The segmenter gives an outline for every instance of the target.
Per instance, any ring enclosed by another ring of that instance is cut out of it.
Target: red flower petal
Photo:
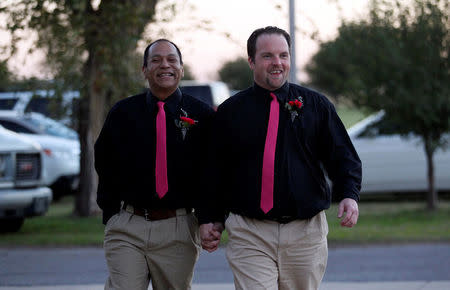
[[[195,121],[193,119],[186,117],[180,117],[180,120],[187,123],[191,125],[195,124]]]

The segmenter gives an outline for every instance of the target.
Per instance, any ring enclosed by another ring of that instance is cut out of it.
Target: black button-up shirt
[[[219,107],[216,115],[212,137],[211,158],[209,169],[210,193],[203,198],[204,202],[199,212],[200,223],[223,220],[224,214],[229,211],[258,219],[277,219],[286,216],[302,219],[310,218],[320,211],[329,207],[331,200],[331,192],[325,177],[325,171],[333,182],[333,192],[339,200],[347,197],[358,200],[361,180],[361,163],[348,135],[333,106],[323,95],[303,87],[287,83],[274,92],[279,102],[280,110],[275,159],[274,206],[266,215],[260,208],[262,166],[264,149],[271,102],[270,91],[256,85],[231,97]],[[303,106],[294,121],[284,104],[300,96],[303,100]]]
[[[97,197],[98,204],[103,211],[104,224],[114,214],[119,211],[121,201],[143,208],[167,208],[172,209],[196,206],[198,195],[202,188],[199,184],[202,170],[208,135],[214,111],[207,105],[190,96],[182,94],[178,88],[174,93],[165,100],[167,153],[168,191],[162,199],[157,196],[155,188],[156,125],[156,117],[158,110],[157,104],[158,99],[149,92],[124,99],[118,102],[110,111],[95,145],[95,165],[99,178]],[[184,138],[181,128],[177,124],[181,116],[186,116],[199,122],[188,129]]]

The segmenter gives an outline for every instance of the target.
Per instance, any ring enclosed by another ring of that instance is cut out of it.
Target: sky
[[[289,32],[289,0],[229,0],[225,1],[213,0],[192,0],[187,3],[186,8],[179,12],[172,23],[164,24],[163,29],[170,32],[166,34],[160,33],[160,25],[150,25],[147,29],[147,36],[154,38],[168,36],[180,46],[185,63],[189,65],[198,80],[213,80],[218,79],[218,71],[224,62],[233,60],[240,56],[247,58],[246,49],[247,39],[254,30],[269,25],[275,25]],[[318,42],[309,38],[312,32],[317,31],[320,40],[329,40],[335,37],[340,21],[341,15],[347,19],[353,19],[361,17],[366,9],[369,0],[342,0],[338,1],[328,0],[296,0],[295,5],[297,77],[301,80],[306,80],[307,76],[304,72],[304,66],[318,49]],[[192,22],[194,17],[211,21],[211,32],[199,29],[192,29]],[[224,37],[224,33],[229,33],[231,39]]]
[[[179,46],[183,55],[183,59],[198,80],[206,81],[219,79],[217,72],[224,63],[241,56],[246,58],[246,42],[249,36],[255,29],[270,25],[275,25],[289,32],[289,0],[187,0],[181,1],[167,0],[177,4],[178,10],[174,18],[168,12],[166,4],[158,4],[156,19],[170,18],[169,22],[159,20],[160,24],[150,24],[147,28],[139,49],[143,49],[150,39],[155,39],[161,37],[169,38]],[[335,37],[342,16],[347,19],[361,18],[365,11],[369,0],[308,0],[295,0],[295,18],[296,30],[295,34],[297,78],[301,81],[307,80],[307,76],[304,72],[304,66],[318,49],[318,42],[309,36],[316,30],[319,40],[329,40]],[[22,77],[50,77],[44,68],[40,64],[43,58],[42,53],[36,52],[29,54],[27,48],[31,47],[33,35],[30,35],[17,56],[10,63],[10,68],[18,75]],[[196,27],[202,21],[209,21],[206,29]],[[0,42],[8,41],[8,35],[0,32]]]

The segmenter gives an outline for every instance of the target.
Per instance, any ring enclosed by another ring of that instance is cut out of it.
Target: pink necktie
[[[168,189],[167,166],[166,141],[166,121],[164,107],[164,102],[159,101],[157,104],[159,109],[156,118],[156,164],[155,168],[156,186],[156,191],[160,199],[167,193]]]
[[[276,147],[277,136],[279,117],[279,104],[276,95],[270,92],[272,99],[270,106],[270,112],[267,132],[264,151],[263,160],[262,178],[261,201],[260,206],[265,214],[273,208],[273,200],[274,178],[275,149]]]

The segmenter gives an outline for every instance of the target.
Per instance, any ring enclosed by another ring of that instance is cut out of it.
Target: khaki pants
[[[198,223],[195,216],[191,213],[182,215],[167,219],[155,221],[147,221],[142,217],[123,210],[109,219],[105,228],[105,236],[104,243],[105,255],[109,272],[109,276],[104,289],[139,290],[147,290],[151,279],[153,289],[191,289],[194,266],[199,256],[200,250],[200,243],[198,229]]]
[[[231,214],[226,221],[226,226],[229,236],[229,240],[226,250],[226,256],[232,270],[236,289],[246,289],[250,290],[261,289],[281,289],[318,290],[326,268],[328,253],[327,242],[328,226],[325,213],[322,211],[313,218],[306,220],[298,220],[285,224],[264,220],[251,219],[240,215]]]

